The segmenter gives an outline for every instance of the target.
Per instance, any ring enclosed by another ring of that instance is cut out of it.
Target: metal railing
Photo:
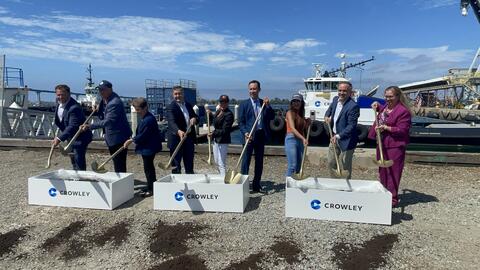
[[[59,129],[54,125],[55,113],[51,112],[35,110],[11,108],[3,108],[3,112],[1,122],[2,127],[1,130],[1,137],[8,138],[22,138],[49,139],[53,139]],[[92,130],[94,139],[99,139],[103,138],[103,130],[101,129]],[[94,118],[91,123],[98,121],[98,118]]]

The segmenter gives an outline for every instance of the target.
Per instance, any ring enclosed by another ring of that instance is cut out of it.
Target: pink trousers
[[[379,173],[380,181],[385,188],[391,192],[392,196],[392,206],[396,206],[398,203],[398,193],[400,181],[402,174],[404,166],[406,147],[398,147],[396,148],[383,148],[384,153],[383,154],[385,160],[393,160],[393,165],[387,168],[379,167]],[[377,148],[377,159],[380,159],[378,147]]]

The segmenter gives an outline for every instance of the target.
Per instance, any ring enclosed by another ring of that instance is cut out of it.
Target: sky
[[[235,98],[248,97],[247,83],[254,78],[262,83],[261,96],[285,98],[302,88],[303,78],[313,76],[313,63],[322,63],[327,70],[338,68],[341,62],[353,63],[375,57],[375,61],[370,62],[359,68],[348,69],[347,74],[356,88],[365,92],[379,84],[381,90],[390,85],[397,85],[446,75],[449,68],[469,67],[480,42],[480,25],[471,10],[467,16],[461,16],[459,0],[301,0],[291,1],[241,0],[147,0],[97,1],[85,0],[0,0],[0,54],[6,54],[6,66],[23,68],[25,84],[34,89],[52,90],[56,84],[66,83],[76,92],[82,92],[86,82],[86,67],[92,63],[94,82],[105,79],[112,82],[114,91],[124,96],[145,96],[145,79],[178,81],[182,79],[196,80],[199,96],[210,99],[225,93]]]

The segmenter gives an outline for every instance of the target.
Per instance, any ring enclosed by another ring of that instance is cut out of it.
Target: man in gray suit
[[[97,87],[102,98],[102,102],[99,104],[99,108],[96,114],[101,120],[91,125],[84,125],[81,129],[94,129],[103,128],[106,143],[108,147],[110,154],[112,154],[122,147],[127,140],[131,137],[132,133],[130,126],[127,119],[123,103],[119,96],[114,91],[113,93],[112,84],[108,81],[102,80]],[[115,172],[126,172],[127,149],[125,149],[113,159],[114,167]]]
[[[335,156],[332,145],[337,144],[336,150],[340,152],[340,160],[343,165],[343,169],[348,171],[347,179],[351,179],[353,154],[358,142],[357,124],[360,113],[359,105],[351,98],[352,90],[352,84],[347,81],[344,82],[340,82],[338,86],[338,97],[335,97],[326,112],[325,117],[325,122],[331,126],[334,136],[331,138],[328,156],[328,161],[330,173],[332,178],[336,178],[337,177],[334,172],[336,167]]]

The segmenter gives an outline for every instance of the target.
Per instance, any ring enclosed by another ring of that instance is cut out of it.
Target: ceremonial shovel
[[[229,169],[226,173],[224,180],[225,184],[235,184],[239,182],[241,178],[241,173],[238,172],[240,165],[241,162],[249,141],[246,141],[241,153],[234,170]],[[251,130],[249,134],[249,138],[252,135],[261,116],[265,104],[264,102],[253,125]]]
[[[308,145],[306,145],[303,152],[302,159],[301,167],[299,173],[296,173],[292,175],[292,178],[298,181],[301,180],[308,178],[308,176],[304,176],[303,172],[304,164],[306,156],[307,150]],[[309,127],[308,127],[306,140],[308,141],[309,139],[311,127],[315,118],[315,114],[313,113],[310,118],[311,118],[312,123],[310,123]]]
[[[384,168],[391,167],[393,164],[393,160],[384,160],[383,154],[382,139],[379,128],[378,130],[377,128],[378,126],[378,113],[375,109],[375,124],[376,128],[375,129],[376,133],[377,143],[379,147],[380,160],[378,160],[374,159],[374,160],[380,168],[381,167],[386,167]]]
[[[342,169],[340,165],[339,157],[337,153],[336,147],[336,143],[332,143],[333,150],[336,162],[337,168],[335,171],[335,175],[338,177],[345,177],[347,176],[349,172],[345,170]],[[332,129],[329,123],[325,122],[325,123],[328,127],[328,130],[331,138],[334,136],[333,133]]]
[[[208,165],[212,165],[211,156],[211,139],[209,135],[210,133],[210,116],[207,112],[207,124],[208,132],[207,136],[208,140],[208,159],[207,161]],[[205,107],[206,111],[208,109],[208,105],[206,103]]]
[[[187,137],[188,134],[190,133],[192,125],[189,125],[183,137],[180,141],[179,143],[172,154],[167,164],[163,164],[159,162],[158,165],[161,169],[167,170],[177,168],[170,165],[173,161],[173,160],[177,154]]]
[[[60,152],[65,156],[70,154],[71,148],[73,144],[82,132],[83,131],[79,128],[77,132],[75,133],[73,137],[68,144],[64,147],[63,148],[60,144],[59,146]],[[94,108],[91,113],[84,122],[83,125],[87,124],[91,119],[96,111],[96,109]]]
[[[104,168],[104,167],[107,163],[115,157],[122,151],[126,149],[126,148],[122,146],[121,148],[120,148],[115,152],[108,158],[102,163],[100,165],[95,161],[92,162],[91,165],[92,170],[98,173],[105,173],[109,171]]]

